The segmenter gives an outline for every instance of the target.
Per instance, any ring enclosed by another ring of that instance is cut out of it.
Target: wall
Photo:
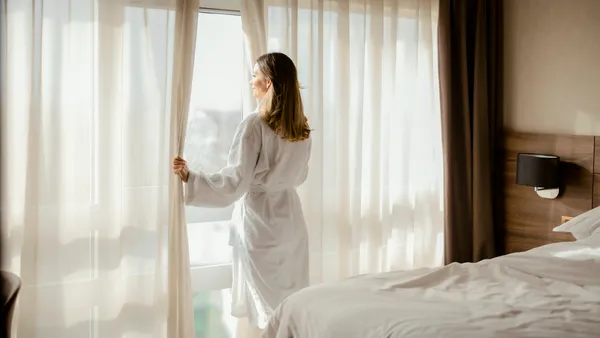
[[[587,135],[600,135],[600,0],[505,0],[504,18],[505,22],[505,67],[504,102],[505,124],[507,128],[517,131]]]

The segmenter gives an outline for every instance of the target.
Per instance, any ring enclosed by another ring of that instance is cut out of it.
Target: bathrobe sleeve
[[[245,119],[239,125],[229,152],[227,166],[217,173],[211,174],[190,171],[188,181],[185,185],[184,194],[186,205],[201,207],[226,207],[241,198],[248,190],[250,185],[254,178],[254,172],[261,148],[262,134],[258,121],[259,117],[254,113]]]

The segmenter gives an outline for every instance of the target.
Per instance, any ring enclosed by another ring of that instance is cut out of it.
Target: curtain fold
[[[445,262],[470,262],[493,257],[502,253],[503,240],[502,231],[502,131],[503,127],[502,96],[502,11],[502,0],[449,0],[440,2],[439,35],[440,87],[443,130],[445,186],[445,223],[446,227]]]
[[[443,264],[443,192],[441,134],[437,61],[437,20],[438,2],[431,0],[385,0],[317,1],[249,0],[244,2],[242,17],[245,36],[247,73],[251,73],[251,67],[259,53],[278,51],[288,54],[296,63],[303,90],[304,107],[313,131],[313,147],[308,180],[299,191],[309,231],[311,282],[331,281],[358,274],[439,265]]]
[[[171,174],[169,189],[169,232],[168,255],[168,290],[169,306],[167,328],[167,338],[191,338],[195,337],[190,268],[187,227],[184,207],[182,182],[178,176]],[[197,23],[198,18],[199,0],[177,0],[175,10],[176,14],[174,34],[173,78],[171,92],[170,158],[183,155],[187,125],[194,66]]]
[[[253,68],[256,59],[261,55],[267,52],[265,17],[264,8],[264,0],[242,1],[242,29],[244,33],[244,49],[243,59],[245,72],[244,73],[244,80],[247,85],[252,80]],[[251,86],[243,85],[243,115],[246,116],[254,111],[257,107],[257,101],[253,96]]]

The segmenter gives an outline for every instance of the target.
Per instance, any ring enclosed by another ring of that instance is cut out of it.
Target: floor
[[[195,293],[194,298],[194,314],[196,334],[196,338],[261,338],[263,331],[250,326],[247,318],[238,319],[231,316],[231,293],[229,289],[224,290],[219,290],[200,292]]]

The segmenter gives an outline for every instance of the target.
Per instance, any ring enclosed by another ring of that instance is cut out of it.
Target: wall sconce
[[[517,174],[516,180],[518,185],[531,186],[541,198],[554,199],[559,196],[559,165],[560,161],[559,156],[536,154],[521,153],[517,155]]]

